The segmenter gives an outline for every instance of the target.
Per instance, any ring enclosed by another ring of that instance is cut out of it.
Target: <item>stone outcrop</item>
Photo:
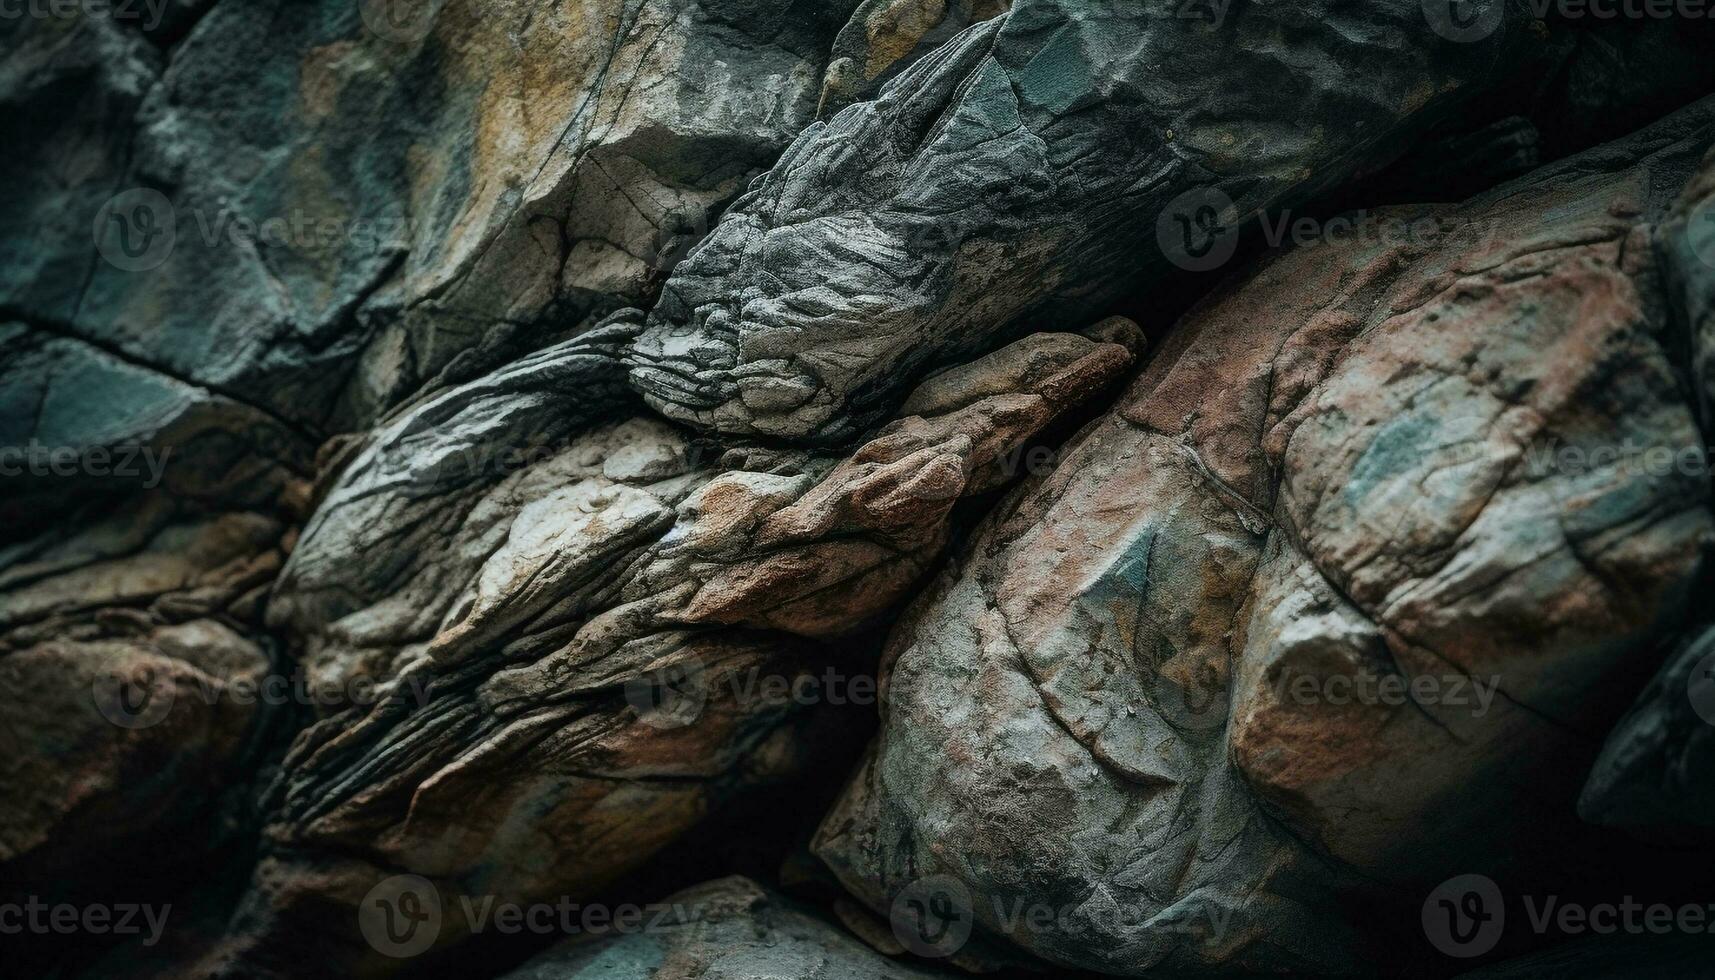
[[[296,943],[292,910],[307,903],[353,901],[365,891],[352,882],[398,868],[429,877],[449,896],[480,884],[519,902],[596,892],[739,792],[776,783],[813,764],[840,764],[832,715],[816,699],[769,694],[758,678],[799,690],[830,670],[860,674],[863,662],[839,643],[899,603],[944,547],[958,501],[999,488],[1017,474],[1032,439],[1114,383],[1133,361],[1136,327],[1116,320],[1084,336],[1046,332],[929,379],[906,403],[906,414],[846,457],[753,447],[704,458],[690,435],[654,418],[634,418],[579,433],[510,469],[468,465],[509,438],[538,438],[577,356],[553,351],[426,403],[374,437],[320,502],[272,595],[270,624],[300,641],[312,687],[327,692],[372,687],[380,696],[310,728],[294,744],[269,800],[271,860],[257,878],[254,940],[264,952]],[[369,864],[329,873],[326,866],[357,856]]]
[[[1412,886],[1503,858],[1567,809],[1612,715],[1611,699],[1685,617],[1714,525],[1707,472],[1672,465],[1704,445],[1674,361],[1677,325],[1652,234],[1709,145],[1714,103],[1705,102],[1627,140],[1554,166],[1456,207],[1401,209],[1266,261],[1191,313],[1109,415],[1072,439],[1052,476],[1033,479],[994,509],[960,561],[904,616],[885,652],[883,731],[869,761],[821,832],[817,848],[851,890],[881,912],[925,876],[943,876],[971,899],[976,925],[1052,962],[1132,976],[1153,969],[1352,968],[1355,948],[1316,911],[1362,882]],[[1049,929],[1026,928],[994,911],[1022,895],[1071,912]]]
[[[493,0],[137,0],[0,11],[0,463],[0,925],[8,968],[53,976],[375,977],[469,972],[526,976],[847,977],[1453,972],[1490,958],[1498,971],[1683,963],[1678,945],[1572,944],[1510,926],[1503,945],[1477,952],[1437,932],[1454,912],[1482,925],[1484,894],[1446,890],[1492,874],[1503,897],[1697,899],[1709,891],[1712,514],[1707,442],[1715,411],[1715,101],[1714,17],[1578,14],[1570,4],[1328,0]],[[665,894],[668,917],[564,940],[498,929],[494,911],[646,903]],[[156,939],[11,924],[42,899],[89,909],[135,900],[175,910]]]

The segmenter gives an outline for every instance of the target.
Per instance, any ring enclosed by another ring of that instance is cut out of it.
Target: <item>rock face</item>
[[[1403,971],[1437,975],[1476,965],[1435,930],[1435,912],[1481,913],[1441,892],[1481,872],[1523,895],[1707,897],[1711,699],[1709,424],[1715,419],[1715,111],[1715,18],[1580,15],[1567,4],[1398,0],[433,0],[137,0],[0,11],[0,489],[0,931],[14,972],[103,978],[496,975],[530,959],[517,976],[789,977]],[[665,896],[668,916],[564,941],[541,937],[534,913]],[[166,919],[154,937],[35,923],[42,901],[92,911],[140,900]],[[1513,926],[1500,968],[1634,959],[1627,944],[1549,951]]]
[[[840,764],[828,711],[757,687],[758,677],[797,690],[831,669],[850,675],[857,661],[837,643],[899,602],[944,546],[956,502],[1007,483],[1032,438],[1116,380],[1134,359],[1126,344],[1046,332],[929,380],[907,403],[907,414],[846,457],[754,448],[703,460],[686,433],[647,417],[595,427],[507,472],[461,465],[508,437],[539,438],[555,403],[543,395],[576,371],[576,355],[555,350],[425,404],[376,436],[323,499],[274,590],[271,625],[303,640],[305,665],[317,689],[336,691],[371,685],[383,695],[307,731],[293,747],[270,799],[269,845],[281,856],[257,876],[256,963],[298,941],[293,908],[363,894],[351,880],[399,868],[434,879],[445,894],[500,894],[517,903],[595,891],[643,861],[725,799],[818,764]],[[372,865],[335,874],[336,890],[316,878],[335,857],[364,856]],[[1137,341],[1135,326],[1108,323],[1099,334]]]
[[[724,206],[813,118],[827,47],[853,5],[743,0],[607,0],[542,8],[537,2],[400,4],[385,0],[296,0],[269,18],[239,4],[210,4],[193,29],[164,51],[122,16],[25,21],[8,40],[0,130],[19,151],[0,166],[24,205],[0,217],[0,316],[61,339],[36,351],[50,366],[9,356],[0,372],[0,401],[26,406],[43,386],[53,398],[91,398],[75,384],[99,369],[118,417],[68,416],[62,438],[96,445],[149,438],[163,417],[223,410],[237,432],[251,425],[232,400],[315,435],[365,424],[458,360],[492,363],[514,333],[561,334],[589,313],[652,300],[666,274]]]
[[[260,630],[263,598],[283,559],[281,523],[257,512],[198,517],[158,496],[67,539],[54,532],[17,545],[0,578],[0,744],[0,773],[8,790],[0,807],[0,867],[6,868],[7,888],[40,887],[82,873],[89,885],[112,862],[140,863],[137,852],[166,849],[194,861],[208,843],[219,797],[251,777],[275,708],[259,687],[273,669],[271,643]]]
[[[1196,262],[1226,244],[1215,228],[1303,198],[1390,160],[1466,93],[1501,78],[1503,61],[1523,45],[1524,25],[1510,19],[1482,39],[1451,40],[1425,27],[1419,3],[1257,5],[1227,30],[1179,14],[1183,0],[1147,0],[1094,7],[1069,0],[1020,0],[1004,16],[972,27],[907,70],[879,97],[809,127],[676,271],[637,344],[631,383],[664,415],[731,434],[826,442],[847,439],[886,414],[891,400],[925,367],[991,346],[999,330],[1039,314],[1094,309],[1134,278],[1172,269],[1155,242],[1158,222],[1169,229],[1175,212],[1185,221],[1182,262]],[[1336,63],[1362,69],[1279,71],[1281,64]]]
[[[746,879],[733,876],[669,896],[649,918],[660,917],[647,931],[624,932],[555,949],[506,976],[507,980],[581,980],[617,976],[686,980],[693,978],[793,978],[797,980],[844,980],[861,977],[877,980],[926,980],[946,975],[887,961],[838,928]]]
[[[1562,759],[1589,758],[1610,719],[1610,696],[1683,618],[1714,526],[1707,473],[1657,463],[1701,451],[1703,439],[1672,364],[1675,328],[1651,235],[1708,146],[1715,103],[1702,103],[1640,134],[1454,207],[1385,212],[1347,238],[1307,244],[1264,264],[1188,316],[1110,414],[1072,440],[1053,475],[1031,481],[994,509],[961,561],[906,615],[884,654],[884,729],[871,758],[821,832],[817,848],[852,891],[883,913],[928,874],[969,899],[978,926],[1052,962],[1128,975],[1155,969],[1340,967],[1355,950],[1311,911],[1354,883],[1427,883],[1503,857],[1571,800]],[[1070,911],[1051,928],[1026,928],[996,911],[1023,895]],[[1492,787],[1517,791],[1496,814]]]
[[[1593,823],[1636,830],[1706,828],[1715,822],[1715,790],[1709,778],[1715,757],[1715,631],[1708,630],[1675,653],[1650,684],[1631,711],[1616,725],[1591,773],[1578,804],[1581,817]]]

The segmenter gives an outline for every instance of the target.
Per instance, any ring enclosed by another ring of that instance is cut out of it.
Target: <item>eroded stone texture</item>
[[[0,875],[9,887],[62,887],[68,879],[90,887],[108,872],[116,858],[133,868],[165,853],[192,862],[213,842],[209,830],[218,797],[254,776],[254,746],[272,709],[256,687],[273,666],[259,622],[266,589],[283,562],[282,524],[257,512],[202,516],[154,495],[69,537],[51,530],[0,551],[0,760]]]
[[[711,220],[812,119],[829,44],[857,0],[810,5],[792,0],[600,0],[588,3],[393,3],[388,0],[295,0],[266,8],[217,2],[194,21],[176,6],[167,26],[186,32],[167,47],[120,15],[9,18],[0,93],[0,138],[14,150],[0,166],[16,204],[0,216],[0,314],[42,334],[81,340],[161,378],[114,385],[110,398],[161,416],[179,403],[166,387],[204,389],[203,410],[237,400],[300,428],[309,449],[321,433],[363,426],[464,356],[452,372],[457,380],[574,331],[587,314],[652,300],[665,276]],[[85,353],[69,347],[51,372],[0,362],[0,402],[24,404],[37,387],[69,399]],[[83,412],[73,446],[114,437],[110,421]]]
[[[740,446],[708,459],[686,432],[648,416],[601,425],[556,444],[547,423],[579,377],[579,356],[605,360],[574,343],[419,405],[358,450],[306,529],[272,597],[269,622],[301,642],[304,662],[319,689],[350,690],[359,678],[378,685],[381,703],[334,716],[299,737],[271,796],[273,872],[260,875],[244,938],[260,949],[243,968],[289,953],[310,908],[359,899],[355,884],[401,868],[433,878],[449,895],[498,892],[514,902],[593,891],[640,863],[734,793],[784,779],[838,745],[838,719],[795,700],[758,696],[756,678],[863,672],[863,660],[840,642],[899,602],[945,545],[954,504],[1011,480],[1030,440],[1117,380],[1134,358],[1125,344],[1047,332],[930,379],[910,402],[912,410],[846,456]],[[511,468],[490,469],[482,455],[542,436],[546,450]],[[334,898],[304,870],[332,863],[343,890]],[[1104,323],[1097,333],[1137,341],[1136,326]],[[673,703],[663,717],[652,699]]]
[[[787,980],[927,980],[948,975],[888,960],[876,954],[842,930],[747,879],[735,876],[688,889],[664,899],[664,918],[646,930],[571,943],[548,952],[504,976],[509,980],[590,980],[615,976],[683,980],[706,978],[725,980]]]
[[[1521,7],[1509,4],[1498,30],[1480,40],[1450,41],[1429,28],[1416,1],[1247,5],[1223,25],[1181,15],[1182,0],[1139,0],[1093,5],[1067,0],[1020,0],[1008,13],[967,30],[900,75],[879,97],[809,127],[673,275],[635,348],[631,382],[660,413],[724,432],[837,443],[876,421],[923,369],[988,348],[1009,325],[1028,325],[1033,312],[1075,317],[1171,268],[1155,243],[1158,226],[1185,192],[1204,191],[1183,209],[1190,220],[1217,190],[1234,203],[1213,208],[1230,225],[1271,206],[1296,202],[1390,160],[1434,120],[1513,67],[1505,61],[1527,42]],[[1212,233],[1203,223],[1187,246],[1201,256]]]
[[[883,731],[872,758],[820,832],[817,849],[851,890],[882,913],[915,878],[947,874],[969,891],[980,927],[1052,962],[1124,974],[1183,969],[1351,968],[1360,952],[1321,909],[1357,883],[1415,885],[1500,860],[1569,807],[1611,717],[1612,688],[1635,678],[1683,615],[1714,527],[1707,474],[1659,462],[1704,445],[1673,357],[1676,325],[1651,237],[1708,146],[1715,103],[1704,102],[1617,144],[1603,147],[1457,206],[1399,209],[1376,218],[1419,223],[1358,229],[1267,261],[1185,319],[1111,414],[1075,438],[1055,472],[1016,491],[988,517],[962,561],[905,615],[885,653]],[[1073,912],[1050,929],[1010,926],[994,911],[1021,897]],[[1402,700],[1353,694],[1364,679],[1426,694]]]
[[[882,86],[914,62],[976,23],[994,18],[1010,8],[1009,0],[865,0],[836,38],[824,82],[817,115],[825,118],[853,103],[874,98]]]

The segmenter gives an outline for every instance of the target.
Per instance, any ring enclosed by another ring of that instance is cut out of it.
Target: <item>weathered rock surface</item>
[[[1153,969],[1352,968],[1357,950],[1320,909],[1353,885],[1415,884],[1494,863],[1570,807],[1581,772],[1613,720],[1612,690],[1628,685],[1684,616],[1713,530],[1708,473],[1671,464],[1705,444],[1674,360],[1679,326],[1652,236],[1709,145],[1715,102],[1706,101],[1651,128],[1454,207],[1406,208],[1267,261],[1186,318],[1110,415],[1078,435],[1051,476],[1031,481],[994,509],[961,560],[904,616],[885,653],[883,731],[870,760],[821,830],[817,849],[851,890],[882,913],[926,875],[966,894],[976,925],[1052,962],[1134,976]],[[1044,929],[998,913],[1020,897],[1066,911]]]
[[[874,98],[884,84],[915,62],[975,23],[994,18],[1010,8],[1011,0],[864,0],[835,40],[818,108],[818,116],[825,118],[853,103]]]
[[[138,865],[137,850],[166,851],[192,861],[213,841],[209,831],[218,798],[254,776],[255,748],[272,708],[258,686],[274,665],[259,626],[265,593],[283,560],[281,522],[257,512],[198,516],[155,494],[108,521],[66,538],[54,531],[7,548],[0,559],[0,779],[0,875],[10,888],[62,883],[67,874],[97,879],[117,857]]]
[[[848,439],[887,414],[893,401],[925,368],[991,347],[1005,330],[1047,310],[1074,317],[1173,268],[1155,242],[1159,223],[1182,211],[1187,258],[1206,256],[1220,232],[1267,208],[1301,201],[1391,159],[1460,100],[1502,77],[1527,40],[1518,7],[1487,37],[1454,42],[1427,28],[1418,2],[1252,6],[1224,28],[1180,14],[1183,0],[1140,0],[1091,6],[1066,0],[1021,0],[999,18],[974,26],[907,70],[879,97],[809,127],[676,271],[635,346],[632,384],[665,416],[732,434],[831,442]]]
[[[505,975],[508,980],[591,980],[608,977],[651,977],[660,980],[773,980],[856,980],[926,980],[947,975],[884,958],[833,925],[747,879],[735,877],[712,882],[665,898],[662,918],[647,929],[568,943]]]
[[[709,222],[813,117],[828,46],[856,1],[809,6],[789,0],[609,0],[572,4],[294,0],[265,17],[246,4],[213,4],[167,48],[121,15],[10,19],[0,86],[0,133],[16,151],[0,167],[20,205],[0,216],[0,316],[84,345],[40,345],[53,370],[11,360],[0,366],[0,402],[26,404],[32,391],[87,399],[84,344],[126,362],[135,378],[109,375],[103,397],[152,420],[183,409],[181,387],[201,390],[203,413],[237,400],[314,434],[364,425],[466,354],[465,377],[522,343],[526,350],[575,327],[586,314],[653,300],[662,279]],[[64,433],[72,446],[143,437],[89,411],[65,420],[92,426]]]
[[[694,888],[668,928],[567,943],[519,975],[930,976],[934,969],[1371,970],[1371,943],[1398,957],[1395,911],[1447,873],[1567,861],[1575,802],[1583,840],[1699,846],[1710,822],[1707,554],[1715,530],[1704,438],[1715,412],[1715,165],[1715,107],[1702,103],[1633,137],[1537,170],[1715,89],[1715,18],[1580,18],[1551,4],[1188,0],[280,0],[163,0],[0,13],[0,452],[0,926],[24,895],[85,903],[137,897],[178,907],[166,946],[44,933],[6,964],[58,975],[282,976],[458,972],[493,948],[516,964],[531,941],[502,942],[472,909],[658,894],[800,851],[814,819],[733,830],[781,797],[826,799],[861,764],[815,847],[852,895],[827,901],[840,922],[884,961],[813,913],[740,878]],[[1343,206],[1456,201],[1366,212],[1248,270],[1185,318],[1141,377],[1142,330],[1116,309],[1161,335],[1233,254]],[[392,936],[406,886],[438,896],[432,932],[409,954]],[[877,660],[887,634],[883,734],[864,760]],[[678,868],[710,832],[780,837],[759,863],[724,837]],[[799,886],[838,887],[799,852]],[[1566,950],[1566,962],[1607,965],[1612,950]]]
[[[295,942],[294,906],[356,900],[385,867],[426,875],[449,894],[494,890],[515,901],[591,892],[642,861],[732,794],[784,779],[838,746],[828,711],[756,688],[757,677],[802,684],[832,669],[849,678],[866,667],[838,643],[897,604],[944,547],[956,503],[1006,484],[1030,440],[1117,380],[1134,359],[1126,344],[1046,332],[928,380],[900,419],[846,457],[743,447],[705,460],[688,434],[649,417],[605,424],[556,446],[547,423],[577,370],[578,344],[558,348],[422,404],[358,451],[305,530],[271,600],[270,623],[298,641],[315,688],[335,691],[373,682],[382,700],[332,717],[299,737],[273,794],[269,842],[280,858],[258,877],[255,942],[266,951]],[[476,465],[509,437],[550,440],[513,469]],[[1138,342],[1135,326],[1116,322],[1098,332]],[[360,855],[373,867],[327,870]]]

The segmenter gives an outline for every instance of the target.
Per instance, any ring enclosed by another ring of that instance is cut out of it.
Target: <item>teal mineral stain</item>
[[[1061,28],[1015,79],[1022,98],[1058,114],[1066,111],[1081,98],[1089,95],[1095,88],[1094,72],[1073,24]]]
[[[1354,466],[1344,492],[1345,500],[1354,504],[1362,500],[1383,480],[1409,472],[1421,459],[1437,430],[1436,421],[1423,415],[1406,415],[1388,422],[1377,435]]]

